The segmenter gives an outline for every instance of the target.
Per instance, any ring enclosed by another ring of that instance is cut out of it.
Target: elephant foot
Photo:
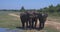
[[[37,29],[41,30],[45,27],[40,27]]]
[[[28,26],[25,27],[28,28]]]
[[[32,28],[30,25],[29,29],[31,30]]]
[[[36,25],[34,28],[37,29]]]

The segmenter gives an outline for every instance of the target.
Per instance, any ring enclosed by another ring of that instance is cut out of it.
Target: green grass
[[[13,12],[9,12],[1,11],[0,16],[0,27],[11,28],[15,28],[19,26],[20,26],[20,19],[19,21],[16,17],[8,15],[8,13],[12,13]],[[13,13],[15,13],[14,11]]]
[[[48,13],[48,19],[51,20],[51,19],[56,22],[60,22],[60,13]]]

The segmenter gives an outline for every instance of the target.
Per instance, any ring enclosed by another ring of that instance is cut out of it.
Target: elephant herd
[[[35,28],[37,28],[36,25],[37,27],[37,21],[39,18],[39,28],[38,26],[39,29],[43,29],[44,27],[44,25],[48,16],[48,14],[46,13],[43,14],[43,13],[31,11],[32,12],[29,11],[25,11],[27,12],[20,13],[20,17],[23,29],[24,28],[25,28],[29,27],[30,29]],[[26,26],[25,24],[26,22]]]

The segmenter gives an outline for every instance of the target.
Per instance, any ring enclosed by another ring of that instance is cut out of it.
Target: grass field
[[[1,11],[0,14],[0,27],[4,27],[13,28],[19,26],[20,26],[20,21],[21,20],[17,19],[17,17],[11,16],[7,14],[12,13],[16,13],[14,12],[7,12]]]
[[[52,20],[56,22],[60,22],[60,13],[51,13],[53,14],[49,14],[48,17],[49,20]]]
[[[20,19],[19,19],[16,17],[8,15],[9,13],[13,13],[19,15],[19,12],[15,12],[9,11],[11,12],[7,11],[0,11],[0,28],[10,28],[15,29],[16,27],[20,27],[21,25]],[[42,32],[46,32],[44,31],[49,32],[60,32],[60,31],[56,29],[52,26],[46,26],[42,31]],[[60,18],[56,16],[55,17],[53,16],[49,16],[48,18],[49,20],[57,19],[56,22],[59,22],[60,20],[59,21]],[[50,18],[51,18],[52,19],[50,19]]]

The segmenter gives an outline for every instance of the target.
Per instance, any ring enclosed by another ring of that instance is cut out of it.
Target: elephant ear
[[[42,14],[42,17],[46,18],[47,16],[48,18],[48,14]]]
[[[42,16],[45,16],[45,14],[42,14]]]

